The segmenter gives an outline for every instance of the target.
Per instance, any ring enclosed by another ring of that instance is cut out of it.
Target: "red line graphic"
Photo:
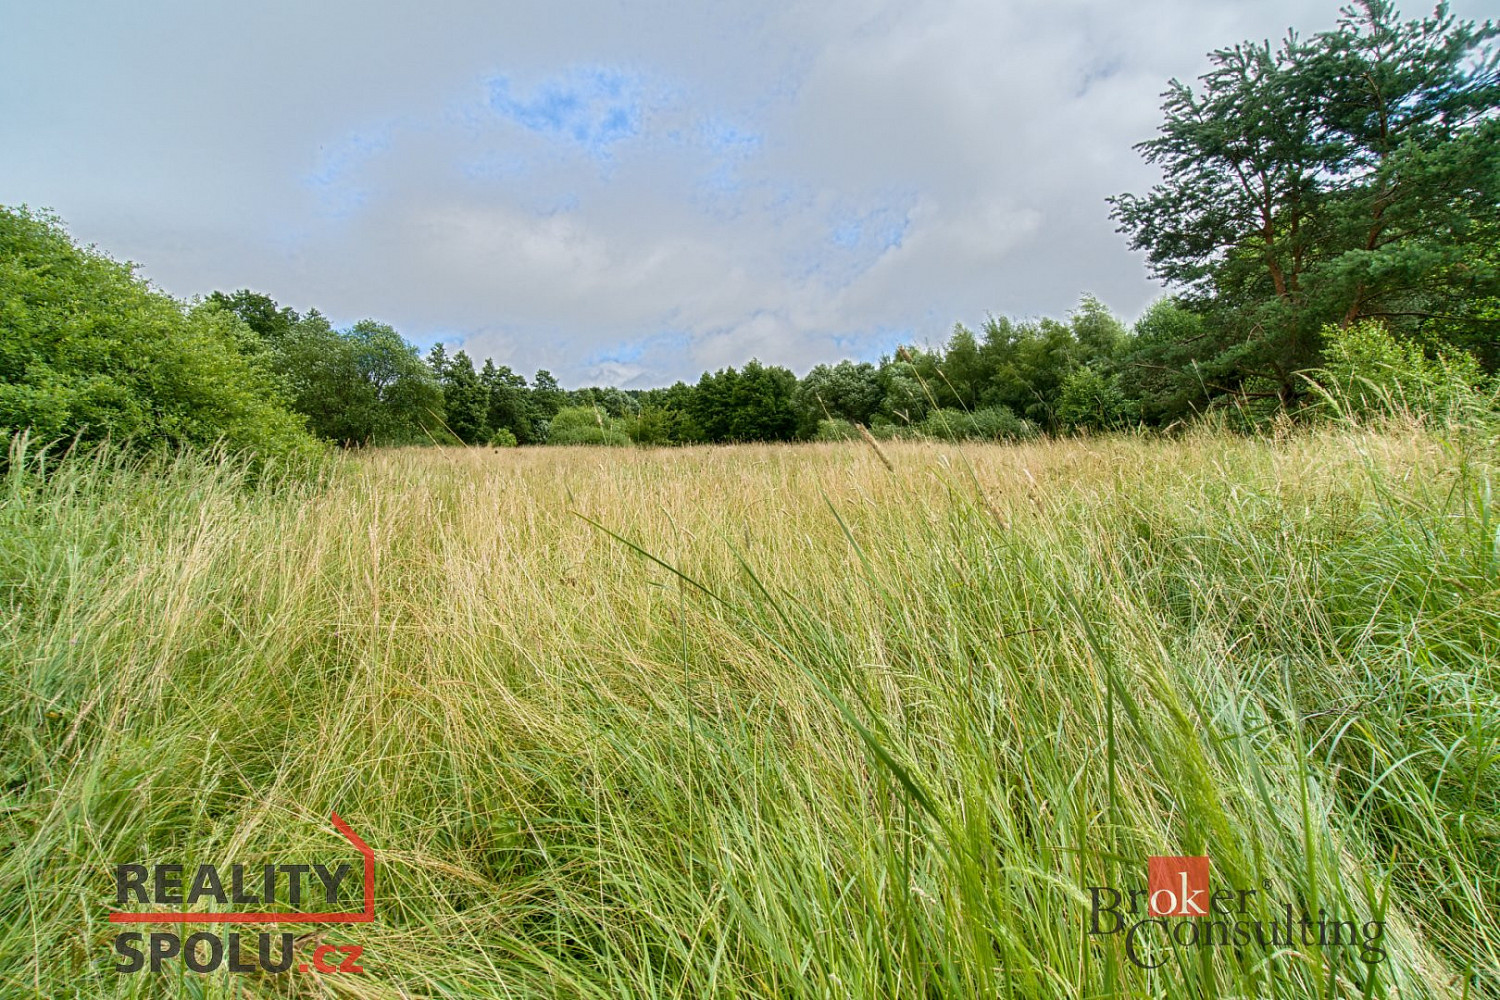
[[[108,914],[111,923],[275,923],[288,922],[311,923],[368,923],[374,920],[374,852],[334,811],[331,815],[334,826],[362,854],[364,874],[364,908],[362,912],[295,913],[181,912],[115,912]]]

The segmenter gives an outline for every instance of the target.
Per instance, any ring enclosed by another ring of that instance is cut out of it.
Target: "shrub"
[[[840,419],[824,419],[817,422],[814,439],[818,441],[830,442],[854,440],[859,438],[858,428],[853,422]]]
[[[624,429],[633,442],[646,445],[664,445],[671,442],[672,414],[664,408],[653,406],[644,407],[638,414],[624,419]]]
[[[1323,329],[1325,365],[1308,375],[1320,392],[1323,411],[1350,418],[1407,413],[1426,415],[1445,423],[1494,418],[1500,383],[1487,378],[1476,358],[1463,351],[1440,351],[1430,359],[1418,343],[1396,339],[1382,323],[1367,320],[1344,328],[1330,326]]]
[[[872,436],[879,441],[908,439],[920,437],[920,435],[911,425],[899,424],[894,423],[877,415],[869,427]]]
[[[501,427],[492,434],[489,442],[492,446],[510,448],[518,446],[518,441],[514,433],[509,428]]]
[[[602,410],[594,407],[564,407],[553,416],[547,430],[546,443],[558,445],[599,445],[622,446],[631,444],[630,436],[620,426],[620,421],[606,416]]]
[[[968,440],[972,439],[993,440],[1017,439],[1029,436],[1033,433],[1031,425],[1017,416],[1008,408],[1001,406],[986,408],[970,412],[951,408],[944,408],[933,411],[915,428],[921,435],[942,440]]]
[[[241,353],[241,341],[251,334],[240,319],[212,305],[191,308],[152,288],[127,266],[96,250],[77,247],[55,217],[0,206],[0,431],[30,430],[35,439],[127,440],[139,446],[222,445],[267,457],[312,456],[322,450],[291,411],[277,380],[260,356]]]
[[[1115,428],[1125,424],[1127,417],[1127,403],[1118,374],[1106,375],[1090,367],[1081,366],[1069,373],[1063,380],[1057,410],[1057,419],[1063,427],[1103,430]]]

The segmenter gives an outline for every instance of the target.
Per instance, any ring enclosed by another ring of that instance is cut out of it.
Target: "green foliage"
[[[365,319],[346,332],[334,331],[327,320],[314,312],[294,325],[273,355],[274,363],[290,387],[296,410],[306,415],[315,434],[343,445],[429,443],[442,435],[443,392],[416,352],[392,327]]]
[[[495,447],[510,448],[518,446],[518,441],[514,433],[508,427],[500,427],[494,431],[489,440],[489,444]]]
[[[690,413],[708,441],[718,442],[790,440],[796,433],[797,417],[793,404],[793,395],[797,381],[794,374],[784,367],[763,365],[753,358],[740,372],[732,367],[702,376],[690,403]]]
[[[895,358],[883,358],[879,370],[882,395],[880,415],[892,425],[909,426],[922,421],[929,409],[931,397],[920,372],[920,368],[930,368],[922,352],[909,348],[902,348]],[[872,416],[872,425],[876,422]]]
[[[1034,323],[1015,323],[1005,318],[992,319],[985,324],[983,352],[989,380],[978,394],[982,405],[1006,407],[1046,430],[1054,429],[1056,401],[1064,378],[1079,360],[1081,349],[1069,325],[1047,318]]]
[[[1118,372],[1107,376],[1095,368],[1081,366],[1069,373],[1063,381],[1056,410],[1059,424],[1064,428],[1103,430],[1114,429],[1124,425],[1128,420],[1129,408]]]
[[[1164,177],[1149,193],[1112,198],[1114,217],[1157,275],[1177,287],[1128,330],[1098,299],[1087,295],[1065,320],[989,318],[978,332],[958,323],[942,347],[905,345],[876,365],[849,361],[815,366],[800,382],[789,370],[755,360],[664,389],[565,388],[545,369],[528,382],[507,366],[434,347],[424,367],[395,330],[369,320],[339,332],[314,310],[304,315],[250,289],[214,293],[192,310],[146,288],[127,268],[71,244],[52,220],[20,211],[6,213],[6,343],[0,346],[0,424],[58,437],[77,433],[187,442],[221,437],[271,450],[294,447],[298,432],[288,402],[318,436],[341,443],[490,442],[503,430],[518,443],[628,440],[647,445],[824,438],[863,423],[875,434],[991,439],[1131,425],[1166,426],[1220,407],[1256,420],[1301,404],[1309,370],[1419,408],[1451,404],[1444,385],[1470,384],[1467,368],[1434,375],[1416,364],[1416,343],[1441,366],[1470,355],[1488,372],[1500,365],[1500,25],[1458,20],[1442,6],[1430,17],[1405,22],[1387,0],[1364,0],[1321,34],[1220,49],[1196,85],[1170,82],[1159,134],[1137,147]],[[1403,355],[1377,358],[1363,320],[1383,321]],[[39,309],[48,296],[78,299],[49,317]],[[1398,369],[1417,382],[1389,382]]]
[[[882,414],[877,414],[868,428],[870,435],[880,441],[895,440],[916,440],[922,438],[913,425],[895,423]]]
[[[230,294],[215,290],[206,300],[238,316],[265,346],[277,347],[283,344],[294,330],[301,318],[295,310],[281,306],[268,296],[248,289],[242,289]]]
[[[1488,378],[1473,355],[1446,350],[1429,359],[1418,343],[1399,340],[1380,322],[1367,321],[1344,328],[1330,327],[1323,332],[1327,343],[1325,367],[1310,374],[1312,379],[1323,391],[1323,405],[1332,412],[1355,418],[1404,413],[1423,414],[1444,423],[1460,423],[1480,419],[1494,419],[1500,395],[1500,378]]]
[[[1069,327],[1077,346],[1076,359],[1082,363],[1105,364],[1114,359],[1128,342],[1129,334],[1121,320],[1113,315],[1101,301],[1092,295],[1084,295],[1078,307],[1069,315]]]
[[[1468,300],[1500,291],[1500,268],[1494,267],[1494,223],[1500,198],[1500,84],[1494,24],[1457,21],[1442,7],[1430,18],[1402,23],[1394,6],[1381,0],[1370,0],[1346,11],[1336,28],[1305,40],[1291,34],[1279,45],[1247,43],[1212,53],[1213,68],[1195,89],[1174,79],[1166,95],[1161,134],[1138,147],[1166,178],[1146,195],[1113,198],[1115,215],[1136,249],[1145,250],[1155,275],[1180,286],[1195,308],[1212,318],[1203,337],[1184,346],[1193,373],[1216,393],[1252,392],[1287,403],[1305,387],[1298,373],[1318,363],[1324,326],[1380,317],[1405,329],[1447,322]]]
[[[670,444],[673,440],[673,420],[674,412],[658,406],[649,406],[641,409],[639,413],[624,420],[625,430],[632,441],[638,444],[657,446]]]
[[[567,405],[567,394],[560,387],[554,376],[548,370],[542,369],[535,374],[531,396],[531,407],[535,419],[545,421],[550,420],[563,406]]]
[[[1018,323],[1002,316],[986,320],[981,338],[960,323],[942,349],[926,350],[910,346],[901,347],[894,358],[884,358],[874,377],[884,393],[878,413],[870,417],[872,431],[878,416],[894,425],[919,428],[919,433],[943,435],[927,428],[943,424],[968,428],[973,421],[956,419],[946,412],[934,422],[930,410],[966,412],[996,409],[1020,416],[1029,430],[1055,431],[1060,427],[1057,409],[1064,385],[1075,368],[1087,364],[1111,377],[1132,343],[1124,324],[1096,299],[1086,295],[1065,323],[1052,319]],[[1016,428],[1002,421],[993,432],[978,432],[978,436],[1014,436]],[[971,436],[967,429],[958,436]]]
[[[0,206],[0,430],[30,429],[36,439],[128,440],[142,446],[215,445],[272,456],[314,455],[317,446],[289,409],[276,379],[260,356],[241,352],[255,336],[239,319],[209,304],[188,308],[136,277],[131,267],[73,243],[56,217]]]
[[[880,406],[884,395],[879,373],[874,365],[844,360],[835,365],[817,365],[797,384],[791,399],[797,422],[797,435],[804,438],[819,435],[821,423],[830,420],[867,424]]]
[[[825,419],[818,422],[813,439],[822,442],[834,442],[858,440],[861,436],[855,423],[841,419]]]
[[[638,412],[640,405],[637,398],[615,386],[600,387],[596,386],[573,390],[567,393],[567,405],[599,408],[607,415],[615,418],[632,417]]]
[[[1469,286],[1456,289],[1461,296],[1450,301],[1446,314],[1432,317],[1421,325],[1422,336],[1428,343],[1451,346],[1474,355],[1489,373],[1500,373],[1500,291],[1494,290],[1495,276],[1500,273],[1500,210],[1488,224],[1477,223],[1474,229],[1470,253],[1456,273],[1470,277]]]
[[[924,420],[913,428],[921,436],[944,440],[1015,440],[1031,436],[1034,432],[1032,426],[1005,407],[999,406],[972,411],[943,408],[932,411]]]
[[[684,444],[705,441],[706,436],[694,417],[696,387],[679,381],[670,387],[647,390],[638,394],[636,401],[640,411],[635,419],[627,422],[633,440],[646,444]]]
[[[593,407],[564,407],[555,413],[549,422],[546,439],[548,444],[559,445],[599,445],[622,446],[631,444],[630,437],[617,419],[610,417],[601,409]]]
[[[1196,347],[1208,334],[1204,316],[1175,298],[1166,297],[1154,302],[1136,322],[1133,335],[1122,344],[1117,370],[1122,376],[1122,387],[1126,394],[1129,408],[1145,424],[1162,425],[1183,419],[1205,408],[1219,387],[1209,385],[1196,365]]]
[[[491,394],[476,372],[471,359],[463,350],[459,350],[444,366],[439,377],[441,383],[445,427],[464,444],[475,444],[488,440],[493,431],[488,419],[491,402]]]
[[[485,391],[487,406],[485,420],[488,426],[509,431],[519,443],[533,443],[537,438],[532,405],[525,377],[505,365],[497,365],[487,358],[478,378]]]

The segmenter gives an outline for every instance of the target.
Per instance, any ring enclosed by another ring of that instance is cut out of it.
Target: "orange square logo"
[[[1191,857],[1154,857],[1148,857],[1148,910],[1151,917],[1196,917],[1208,915],[1209,907],[1209,882],[1210,860],[1207,856]]]

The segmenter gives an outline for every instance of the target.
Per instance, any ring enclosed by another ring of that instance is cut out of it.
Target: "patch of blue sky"
[[[648,109],[647,84],[640,75],[598,66],[575,68],[540,82],[526,91],[516,86],[508,76],[495,76],[486,80],[489,110],[536,134],[573,143],[597,160],[609,161],[614,146],[641,134]]]
[[[458,350],[462,349],[468,336],[463,332],[452,329],[436,328],[415,331],[398,327],[398,333],[410,344],[417,348],[424,358],[428,351],[437,344],[443,344],[446,352],[450,356]],[[335,330],[347,331],[357,323],[371,317],[356,314],[352,315],[328,313],[324,316]],[[477,364],[482,359],[475,359]]]
[[[402,331],[404,338],[419,350],[424,357],[436,344],[443,344],[446,353],[450,356],[464,348],[467,338],[464,333],[448,329],[431,329],[422,331]],[[482,364],[482,359],[475,358],[476,365]]]
[[[863,238],[863,227],[860,221],[854,220],[834,226],[830,238],[835,245],[845,249],[853,249],[857,247]]]
[[[676,115],[687,115],[653,137],[662,149],[669,150],[696,176],[693,200],[705,214],[722,219],[735,218],[745,211],[744,196],[753,185],[745,176],[742,169],[764,146],[763,134],[725,116],[716,114],[691,115],[684,106],[689,98],[680,89],[671,93],[670,99],[674,106],[665,109]]]
[[[337,217],[350,214],[367,203],[370,189],[359,181],[359,172],[376,156],[389,149],[392,141],[392,125],[386,124],[372,129],[353,132],[320,148],[315,169],[304,177],[304,183],[317,197],[324,213]]]
[[[700,120],[696,131],[699,142],[715,156],[730,159],[745,159],[761,150],[764,145],[764,136],[758,132],[750,131],[722,118],[711,117]]]
[[[766,138],[752,124],[721,111],[697,107],[690,87],[650,74],[603,65],[586,65],[527,80],[500,73],[483,79],[483,104],[454,107],[449,117],[469,134],[491,148],[459,162],[455,168],[472,180],[511,179],[525,175],[542,175],[550,158],[583,155],[598,164],[607,180],[616,174],[619,156],[627,147],[671,158],[695,180],[692,197],[707,214],[728,219],[743,214],[748,186],[744,166],[764,148]],[[502,125],[516,126],[544,145],[515,145],[516,135],[502,148],[491,144],[504,141],[492,128]]]
[[[792,280],[805,281],[816,278],[832,289],[846,287],[861,276],[888,251],[901,245],[910,226],[909,207],[914,198],[896,195],[891,200],[873,207],[853,208],[846,202],[831,211],[818,209],[794,200],[783,200],[779,203],[786,212],[815,212],[815,218],[821,217],[821,226],[812,230],[826,233],[826,239],[814,239],[785,253],[782,257],[784,272]]]
[[[909,209],[899,204],[883,204],[862,212],[853,212],[846,209],[834,212],[829,225],[829,240],[834,246],[851,251],[863,251],[877,255],[900,245],[910,225]]]
[[[815,211],[818,203],[818,190],[813,186],[783,178],[765,180],[757,187],[763,198],[758,207],[771,218],[780,221],[788,220],[804,213]]]
[[[713,196],[734,196],[744,192],[745,184],[740,172],[733,164],[720,163],[711,167],[701,178],[699,182],[706,194]]]
[[[604,346],[594,351],[582,361],[583,366],[610,363],[637,363],[649,355],[665,351],[682,351],[692,346],[693,339],[688,333],[681,331],[665,331],[643,338]]]
[[[878,362],[882,356],[892,356],[899,346],[913,342],[916,333],[909,327],[897,327],[879,326],[870,330],[850,331],[833,335],[831,341],[842,355],[858,362]]]

